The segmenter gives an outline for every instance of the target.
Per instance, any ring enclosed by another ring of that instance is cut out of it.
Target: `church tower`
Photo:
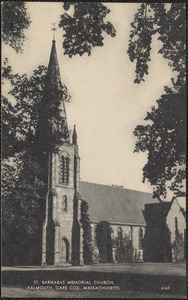
[[[56,122],[58,125],[59,130],[62,135],[62,144],[59,148],[57,153],[49,153],[48,172],[48,191],[46,197],[46,207],[45,220],[43,225],[42,248],[42,265],[61,265],[69,263],[80,265],[83,262],[82,229],[80,222],[80,215],[81,201],[79,198],[80,162],[77,140],[76,126],[75,125],[71,140],[70,138],[64,100],[62,98],[60,107],[61,111],[61,119]],[[62,89],[62,85],[61,80],[57,56],[55,39],[53,41],[47,73],[48,83],[48,90],[55,83],[58,89]]]

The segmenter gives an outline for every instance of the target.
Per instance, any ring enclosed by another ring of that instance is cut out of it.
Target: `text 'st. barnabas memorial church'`
[[[110,186],[80,181],[80,161],[76,129],[74,126],[72,137],[67,137],[64,141],[57,154],[52,154],[49,166],[49,183],[48,192],[46,198],[46,209],[45,220],[43,225],[42,248],[42,265],[62,265],[68,263],[78,264],[83,264],[83,229],[80,221],[81,215],[81,205],[82,201],[88,202],[92,233],[92,243],[95,260],[97,256],[100,263],[102,249],[98,246],[95,234],[96,226],[102,221],[109,224],[111,244],[105,245],[105,235],[102,247],[110,247],[111,255],[110,262],[143,261],[157,261],[161,262],[170,261],[182,261],[185,257],[185,220],[178,202],[175,198],[170,202],[160,202],[152,198],[152,194],[130,190],[114,186]],[[58,63],[55,41],[53,40],[47,75],[51,77],[51,81],[61,85],[60,73]],[[62,130],[68,130],[68,126],[64,100],[62,100],[61,125]],[[103,252],[103,261],[108,262],[108,257],[104,258],[104,250]]]

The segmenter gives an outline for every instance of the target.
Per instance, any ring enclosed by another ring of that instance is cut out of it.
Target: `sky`
[[[143,119],[164,90],[164,86],[171,84],[170,80],[172,73],[167,61],[158,52],[161,43],[154,38],[151,54],[151,61],[149,65],[149,74],[144,82],[140,84],[135,84],[135,64],[130,62],[127,52],[130,29],[130,24],[133,20],[136,11],[140,4],[136,3],[104,3],[112,11],[105,19],[112,22],[117,32],[116,37],[112,38],[104,33],[104,47],[94,47],[91,57],[86,54],[81,57],[77,55],[71,58],[63,54],[62,42],[63,30],[59,28],[56,32],[56,45],[62,82],[66,85],[71,96],[71,102],[66,104],[67,117],[70,131],[76,123],[78,138],[78,142],[81,161],[81,180],[109,185],[113,184],[140,191],[151,192],[153,189],[148,182],[142,184],[142,169],[147,161],[147,153],[133,153],[136,141],[133,132],[137,125],[146,123]],[[52,42],[52,25],[54,21],[58,25],[63,9],[61,2],[27,2],[28,12],[31,18],[32,23],[26,33],[27,39],[24,44],[24,54],[16,54],[9,46],[3,46],[3,55],[8,58],[14,72],[31,74],[38,65],[48,65]]]

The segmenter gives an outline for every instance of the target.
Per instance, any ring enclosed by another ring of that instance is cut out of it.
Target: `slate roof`
[[[152,194],[138,191],[131,190],[119,187],[92,183],[88,182],[80,181],[80,185],[79,192],[81,196],[81,199],[87,201],[89,206],[89,210],[90,220],[100,222],[98,221],[104,220],[113,223],[122,223],[142,225],[146,225],[143,215],[142,211],[145,207],[145,204],[158,202],[158,200],[152,198]]]

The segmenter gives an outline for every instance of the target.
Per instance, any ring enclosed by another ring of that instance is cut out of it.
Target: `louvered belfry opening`
[[[68,184],[69,182],[69,157],[61,156],[60,163],[60,184]]]

